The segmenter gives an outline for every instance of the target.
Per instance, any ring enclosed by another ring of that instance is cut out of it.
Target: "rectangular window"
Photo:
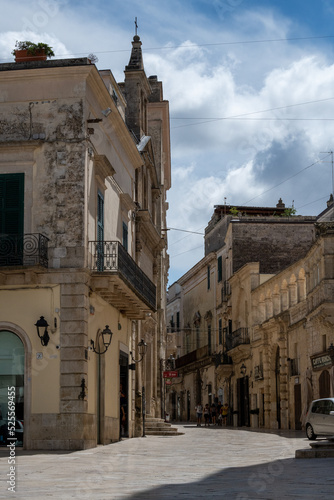
[[[219,256],[218,259],[218,282],[221,282],[222,280],[222,256]]]
[[[104,198],[101,192],[98,190],[97,203],[97,260],[97,268],[100,272],[104,270]]]
[[[211,324],[209,324],[208,327],[208,354],[211,355],[212,346],[211,329]]]
[[[180,328],[180,312],[177,312],[176,315],[176,326],[178,332]]]
[[[222,323],[222,319],[219,319],[218,327],[219,339],[219,345],[222,345],[223,343],[223,336]]]
[[[207,288],[209,291],[210,287],[210,265],[208,265],[207,268]]]
[[[1,174],[0,177],[0,265],[23,265],[23,253],[24,209],[24,173],[16,174]]]
[[[24,208],[24,173],[19,173],[17,174],[4,174],[0,175],[0,234],[8,234],[23,235]]]
[[[124,221],[123,223],[123,228],[122,243],[123,247],[127,250],[128,250],[128,226]]]

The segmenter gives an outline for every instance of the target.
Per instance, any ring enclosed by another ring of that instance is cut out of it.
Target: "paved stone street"
[[[262,499],[289,499],[316,500],[333,498],[334,486],[334,459],[294,459],[295,450],[308,447],[309,443],[302,432],[272,432],[259,432],[252,430],[229,428],[199,428],[190,423],[178,425],[179,430],[186,434],[180,436],[166,437],[153,436],[126,440],[106,446],[84,451],[68,452],[30,452],[17,450],[16,465],[16,494],[6,490],[9,470],[8,450],[0,448],[0,498],[47,499],[51,498],[64,499],[106,499],[161,500],[210,498],[237,500]]]

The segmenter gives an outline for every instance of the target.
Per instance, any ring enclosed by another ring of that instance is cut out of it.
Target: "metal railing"
[[[226,339],[226,350],[230,350],[240,345],[246,344],[250,344],[250,339],[248,331],[248,328],[240,328],[229,334],[227,334]]]
[[[114,272],[119,274],[121,278],[127,282],[130,286],[152,309],[156,309],[156,287],[146,275],[139,267],[121,244],[119,241],[89,241],[90,249],[91,261],[89,266],[91,270],[102,272]]]
[[[261,365],[259,365],[254,367],[254,378],[255,380],[259,380],[263,379],[263,366]]]
[[[175,360],[175,364],[176,368],[179,368],[209,356],[209,346],[205,345],[180,357]]]
[[[48,268],[48,243],[49,239],[45,236],[38,233],[32,233],[30,234],[0,234],[0,267],[13,266],[31,266],[40,265]]]

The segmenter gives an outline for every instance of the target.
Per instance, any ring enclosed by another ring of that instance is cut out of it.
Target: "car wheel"
[[[306,429],[306,435],[309,440],[315,440],[317,437],[314,432],[311,424],[307,424]]]

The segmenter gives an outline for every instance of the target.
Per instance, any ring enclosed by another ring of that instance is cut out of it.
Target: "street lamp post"
[[[142,367],[142,412],[143,430],[142,437],[146,437],[145,432],[145,423],[146,401],[145,393],[144,376],[144,370]],[[133,362],[134,363],[138,363],[142,361],[147,351],[147,345],[144,340],[145,339],[141,339],[137,346],[138,348],[138,352],[140,357],[137,361],[134,357],[133,358],[132,351],[130,351],[131,358]]]

